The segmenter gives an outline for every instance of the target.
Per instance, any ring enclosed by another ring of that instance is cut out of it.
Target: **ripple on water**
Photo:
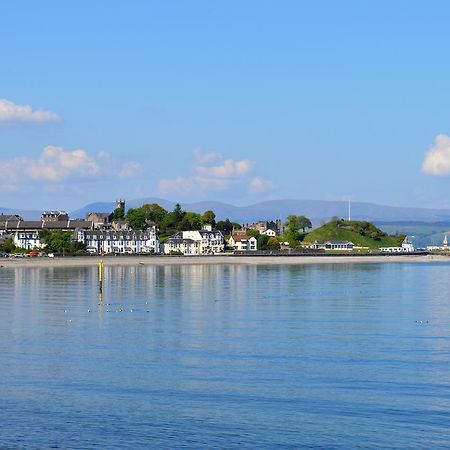
[[[106,267],[103,294],[100,305],[95,268],[3,268],[0,273],[0,356],[2,379],[0,390],[0,448],[297,448],[377,448],[384,447],[425,448],[445,446],[450,407],[450,373],[447,368],[450,351],[450,323],[446,293],[450,286],[450,264],[344,264],[289,266],[226,265]]]

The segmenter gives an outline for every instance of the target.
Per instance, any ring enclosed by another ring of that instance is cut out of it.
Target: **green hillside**
[[[368,247],[374,249],[381,247],[394,246],[400,246],[405,236],[401,235],[391,236],[381,230],[371,223],[366,221],[351,221],[337,220],[328,223],[312,231],[305,236],[304,242],[325,241],[334,240],[354,242],[355,246]]]

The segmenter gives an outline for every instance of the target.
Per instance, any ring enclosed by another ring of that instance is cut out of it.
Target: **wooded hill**
[[[400,246],[406,235],[389,235],[378,228],[370,222],[366,221],[356,221],[334,220],[312,231],[305,236],[303,242],[311,243],[315,241],[329,241],[333,240],[344,241],[349,241],[353,242],[355,246],[367,247],[374,249],[381,247],[396,246]]]

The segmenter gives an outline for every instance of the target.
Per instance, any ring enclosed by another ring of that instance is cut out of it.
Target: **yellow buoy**
[[[100,292],[102,291],[103,273],[103,260],[100,260],[98,267],[99,286]]]

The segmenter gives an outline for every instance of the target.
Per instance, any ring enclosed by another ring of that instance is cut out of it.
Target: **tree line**
[[[137,208],[132,208],[125,212],[122,208],[117,208],[113,213],[114,219],[125,219],[133,230],[143,230],[154,224],[159,231],[160,237],[163,241],[177,232],[185,230],[198,230],[207,224],[220,231],[225,235],[230,235],[234,229],[241,229],[241,224],[233,222],[228,219],[222,220],[216,222],[216,215],[213,210],[208,210],[201,214],[190,211],[184,211],[178,202],[172,211],[168,211],[156,203],[151,204],[145,204]],[[265,236],[254,230],[247,230],[247,235],[256,237],[258,241],[258,249],[276,249],[280,247],[280,240],[289,242],[290,246],[295,246],[303,240],[307,230],[312,228],[311,220],[305,216],[289,215],[284,224],[285,230],[279,238]]]
[[[234,223],[228,219],[222,220],[216,222],[216,215],[212,210],[208,210],[201,214],[190,211],[184,211],[178,202],[172,211],[168,211],[156,203],[152,204],[145,204],[140,207],[130,209],[125,213],[122,208],[117,208],[113,213],[114,219],[123,219],[127,221],[130,227],[134,230],[144,230],[154,224],[159,231],[160,238],[164,240],[179,231],[188,230],[200,230],[205,225],[210,225],[215,229],[222,231],[226,235],[230,234],[234,228],[240,228],[240,224]]]

